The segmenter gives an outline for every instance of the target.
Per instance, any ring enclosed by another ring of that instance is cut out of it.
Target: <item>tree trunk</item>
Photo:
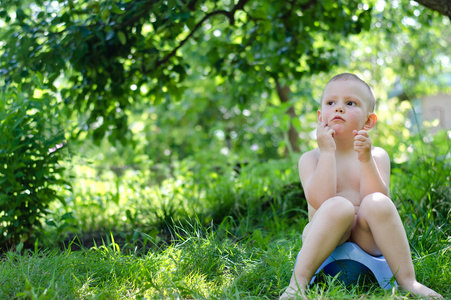
[[[298,133],[294,127],[293,126],[291,122],[290,123],[290,127],[288,133],[288,137],[291,149],[295,152],[299,152],[299,137]],[[277,91],[281,103],[285,103],[289,101],[290,88],[287,85],[281,86],[278,80],[276,79],[275,79]],[[292,119],[296,117],[296,116],[293,105],[287,110],[287,114],[291,117],[289,118]],[[285,155],[287,155],[291,152],[287,145],[285,148]]]
[[[436,11],[440,13],[441,15],[448,16],[451,20],[451,1],[447,0],[416,0],[418,3],[426,7]]]

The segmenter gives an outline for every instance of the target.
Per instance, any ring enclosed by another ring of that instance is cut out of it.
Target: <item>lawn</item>
[[[163,181],[153,188],[147,187],[142,175],[132,172],[117,180],[110,174],[104,174],[103,179],[91,182],[97,175],[90,175],[87,170],[74,186],[72,202],[66,207],[55,207],[54,220],[47,220],[45,237],[33,247],[15,249],[3,254],[0,264],[0,299],[276,299],[288,284],[296,256],[301,246],[300,234],[307,221],[305,201],[292,160],[283,160],[247,165],[238,171],[208,170],[203,173],[181,172],[177,177]],[[407,230],[418,280],[451,299],[451,247],[449,210],[450,206],[449,181],[431,177],[432,171],[409,173],[413,167],[405,165],[393,169],[393,194]],[[312,286],[309,292],[309,299],[407,299],[412,297],[401,290],[385,290],[374,285],[346,287],[329,277],[326,282]]]

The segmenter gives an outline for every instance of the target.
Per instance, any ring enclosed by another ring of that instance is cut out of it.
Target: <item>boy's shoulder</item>
[[[380,147],[373,146],[372,149],[371,154],[372,152],[372,156],[377,163],[381,163],[390,165],[390,159],[389,155],[386,150]]]
[[[380,147],[374,146],[373,146],[371,151],[374,158],[375,157],[388,157],[388,154],[386,150]]]
[[[312,150],[305,152],[301,155],[301,157],[303,156],[308,156],[306,157],[313,156],[319,157],[320,153],[320,151],[319,147],[317,147]]]
[[[315,149],[308,151],[302,154],[299,160],[300,165],[302,162],[303,161],[313,161],[318,160],[320,155],[320,151],[319,148],[315,148]]]

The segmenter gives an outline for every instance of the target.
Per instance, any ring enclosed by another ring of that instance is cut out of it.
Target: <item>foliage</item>
[[[42,226],[41,218],[47,214],[46,210],[51,202],[59,198],[57,190],[67,183],[62,177],[63,169],[60,165],[64,143],[64,133],[60,128],[57,106],[48,94],[44,94],[37,98],[28,98],[18,89],[8,88],[1,91],[0,124],[0,193],[0,244],[4,247],[11,247],[23,242],[28,242],[38,234]]]
[[[381,99],[388,98],[395,96],[403,100],[411,100],[430,94],[446,91],[447,86],[437,81],[439,77],[450,70],[449,44],[451,43],[451,31],[449,18],[441,17],[432,11],[414,1],[381,1],[374,7],[372,15],[371,34],[350,37],[350,43],[342,43],[343,49],[348,55],[341,67],[345,70],[352,69],[368,80],[369,84],[375,88],[376,96]],[[402,85],[402,90],[397,89]]]
[[[406,226],[419,279],[448,296],[451,292],[446,285],[450,280],[450,242],[449,133],[412,138],[404,114],[410,107],[406,102],[388,101],[393,82],[399,77],[410,99],[437,89],[427,81],[427,90],[421,82],[422,73],[439,74],[449,68],[449,22],[412,1],[298,1],[278,2],[261,0],[221,1],[70,1],[3,1],[0,13],[0,81],[10,87],[4,99],[22,99],[24,103],[41,103],[40,109],[16,109],[30,118],[41,117],[50,131],[64,127],[70,134],[78,155],[64,162],[65,174],[60,163],[66,146],[60,132],[39,136],[48,143],[50,136],[65,147],[32,155],[30,160],[44,154],[53,159],[43,188],[36,190],[49,192],[46,203],[37,219],[47,218],[42,230],[48,240],[45,246],[62,245],[67,251],[37,251],[43,241],[36,242],[34,252],[27,250],[23,254],[8,252],[0,263],[0,298],[95,298],[171,297],[194,298],[276,298],[287,284],[296,254],[300,247],[300,231],[307,221],[304,198],[296,170],[296,157],[279,160],[288,144],[286,133],[292,124],[299,131],[301,151],[309,150],[316,144],[312,132],[316,125],[316,100],[331,72],[354,71],[372,84],[380,100],[378,128],[371,134],[375,144],[385,147],[393,158],[392,193]],[[353,289],[349,291],[332,280],[327,285],[315,285],[310,295],[316,298],[393,298],[385,291]],[[63,193],[66,205],[53,201],[65,187],[62,178],[70,179],[73,186],[71,193]],[[284,103],[276,91],[282,86],[290,88],[289,101]],[[15,121],[12,108],[20,104],[9,102],[1,114]],[[293,106],[300,118],[292,118],[286,112]],[[13,194],[5,203],[17,203]],[[407,298],[402,292],[396,292],[395,298]],[[56,98],[65,111],[57,111]],[[8,125],[1,129],[11,130],[15,127]],[[55,146],[46,143],[47,150]]]
[[[305,204],[293,161],[253,162],[239,168],[233,164],[224,163],[220,165],[212,164],[199,165],[189,158],[174,165],[171,176],[157,184],[151,170],[145,168],[125,170],[121,173],[115,173],[106,169],[97,169],[92,165],[78,161],[75,166],[67,167],[70,174],[76,178],[73,182],[73,193],[67,196],[65,208],[52,206],[52,210],[60,212],[53,218],[57,220],[70,211],[76,222],[76,228],[67,228],[63,235],[54,238],[61,239],[82,232],[88,237],[82,243],[91,244],[93,238],[111,231],[118,232],[122,240],[130,244],[140,241],[141,233],[149,234],[153,236],[159,233],[159,238],[163,240],[169,239],[175,224],[186,223],[189,218],[198,218],[202,225],[219,224],[227,217],[237,221],[246,220],[236,228],[242,235],[252,233],[257,227],[266,230],[274,225],[274,220],[280,218],[279,229],[287,228],[290,222],[299,223],[298,216],[304,214]]]
[[[410,232],[410,239],[415,241],[420,240],[418,251],[423,253],[426,251],[436,251],[437,247],[434,240],[429,239],[428,236],[433,230],[438,239],[443,240],[449,239],[449,232],[451,221],[451,186],[450,182],[451,164],[449,135],[445,131],[441,131],[432,137],[425,136],[418,139],[409,139],[405,144],[409,143],[407,154],[411,157],[404,163],[394,165],[392,179],[393,192],[402,213],[405,217],[405,223],[413,229]]]
[[[76,162],[77,168],[71,171],[84,178],[74,185],[74,191],[66,209],[72,211],[77,223],[78,238],[66,245],[67,250],[39,251],[36,246],[34,251],[27,251],[23,254],[8,252],[0,263],[0,281],[4,284],[0,296],[6,298],[19,297],[35,299],[43,296],[50,298],[65,295],[71,299],[95,297],[114,299],[135,297],[164,298],[176,298],[209,299],[277,298],[288,283],[296,255],[301,246],[300,233],[307,220],[305,202],[299,184],[294,160],[282,160],[265,162],[251,162],[234,169],[234,165],[222,164],[220,169],[212,163],[199,166],[191,158],[174,165],[169,178],[156,185],[149,186],[148,182],[151,172],[139,172],[128,170],[122,173],[115,173],[107,169],[96,170],[95,165]],[[450,204],[448,138],[447,133],[441,133],[431,140],[418,137],[403,141],[415,148],[408,160],[393,165],[392,192],[407,229],[418,279],[447,297],[451,296],[451,291],[447,284],[450,280],[451,266],[449,211],[441,209]],[[400,290],[392,293],[375,286],[346,288],[329,278],[325,285],[316,285],[310,289],[309,296],[313,298],[332,298],[405,299],[409,296]],[[70,252],[77,242],[87,238],[95,241],[80,251]],[[95,229],[103,233],[98,238],[94,233]]]
[[[41,70],[43,82],[64,101],[66,112],[72,122],[66,123],[67,131],[79,140],[84,151],[90,151],[91,141],[84,131],[90,132],[96,141],[103,144],[100,156],[109,157],[110,152],[120,152],[127,160],[122,167],[132,168],[145,162],[155,167],[194,155],[205,148],[220,156],[218,152],[241,155],[241,161],[250,156],[265,159],[284,155],[287,146],[304,152],[312,145],[310,133],[316,122],[316,99],[331,71],[354,71],[370,82],[379,98],[385,100],[398,76],[411,98],[430,90],[433,85],[427,80],[427,91],[419,81],[420,75],[426,73],[435,74],[445,71],[449,62],[449,20],[412,1],[362,1],[295,1],[284,3],[269,1],[191,1],[187,2],[165,1],[38,1],[18,0],[3,2],[0,25],[1,80],[12,85],[22,81],[23,90],[28,91],[34,84],[29,75],[35,70]],[[293,125],[301,139],[300,144],[291,145],[286,135]],[[280,86],[290,87],[289,102],[284,104],[276,92]],[[286,114],[292,105],[299,119]],[[104,137],[112,143],[106,145]]]
[[[109,133],[110,139],[124,140],[128,122],[127,110],[135,103],[156,104],[173,99],[180,99],[186,87],[185,82],[189,74],[199,68],[205,76],[215,76],[230,83],[228,93],[233,101],[244,106],[252,99],[259,100],[262,92],[274,90],[276,82],[284,83],[298,81],[305,76],[328,70],[339,60],[334,46],[344,37],[369,29],[371,17],[371,6],[363,6],[353,1],[306,1],[276,2],[263,0],[219,1],[93,1],[78,1],[58,2],[20,0],[5,2],[0,17],[6,26],[1,30],[2,50],[1,70],[6,84],[21,83],[26,91],[33,83],[28,79],[30,72],[37,71],[43,74],[46,82],[54,91],[57,87],[68,108],[68,113],[75,111],[87,114],[79,119],[78,130],[92,130],[94,137],[98,139]]]

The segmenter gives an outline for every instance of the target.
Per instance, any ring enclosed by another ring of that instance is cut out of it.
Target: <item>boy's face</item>
[[[363,84],[357,81],[349,80],[344,81],[334,81],[329,83],[326,87],[323,93],[321,106],[321,110],[318,111],[318,121],[323,123],[335,130],[335,134],[339,135],[342,133],[352,133],[353,130],[360,130],[362,129],[369,130],[374,124],[370,127],[367,126],[369,117],[374,114],[369,111],[370,107],[370,93],[367,87]]]

